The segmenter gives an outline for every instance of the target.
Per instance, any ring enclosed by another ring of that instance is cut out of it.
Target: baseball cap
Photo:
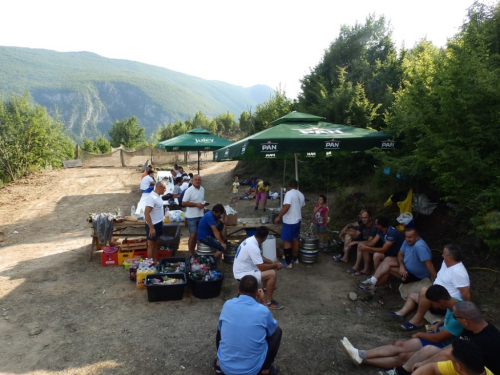
[[[190,181],[190,177],[188,176],[184,176],[183,179],[183,181]]]

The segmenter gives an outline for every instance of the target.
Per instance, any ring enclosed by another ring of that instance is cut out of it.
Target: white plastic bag
[[[413,219],[413,217],[412,213],[408,212],[404,212],[399,215],[396,220],[401,224],[405,225],[405,226],[410,223]]]

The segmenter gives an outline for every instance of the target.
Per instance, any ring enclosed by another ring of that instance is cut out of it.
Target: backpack
[[[178,199],[179,205],[180,206],[182,207],[182,202],[185,192],[189,189],[184,189],[186,190],[182,191]]]

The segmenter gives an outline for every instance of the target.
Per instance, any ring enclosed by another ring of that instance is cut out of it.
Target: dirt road
[[[0,228],[5,234],[5,240],[0,245],[0,373],[8,374],[212,374],[211,364],[215,355],[215,335],[218,316],[225,300],[236,296],[237,285],[230,266],[221,262],[220,267],[226,276],[220,297],[207,300],[195,299],[187,287],[182,301],[148,303],[145,290],[137,290],[122,267],[102,267],[97,253],[89,263],[90,231],[85,220],[88,212],[110,212],[120,207],[123,211],[138,201],[139,170],[132,168],[76,168],[33,175],[0,189]],[[391,290],[371,301],[349,301],[348,296],[359,279],[345,273],[347,266],[334,263],[329,255],[321,253],[319,263],[310,265],[300,264],[292,269],[279,271],[276,299],[286,307],[274,314],[283,330],[283,339],[276,363],[284,374],[376,374],[376,368],[353,366],[340,349],[339,340],[345,335],[355,344],[365,348],[408,336],[399,332],[394,324],[382,322],[379,313],[389,304],[398,305]],[[228,204],[229,188],[235,163],[206,164],[202,172],[207,202]],[[241,201],[237,211],[259,218],[262,213],[253,210],[253,202]],[[179,255],[185,255],[187,232],[183,228],[183,238]],[[312,211],[312,195],[304,211]],[[270,201],[270,207],[277,206],[277,201]]]

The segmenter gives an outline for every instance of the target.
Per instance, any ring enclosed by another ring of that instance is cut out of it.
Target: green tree
[[[252,119],[253,124],[254,126],[253,133],[263,130],[269,127],[269,123],[293,111],[293,101],[286,97],[286,92],[279,87],[270,98],[262,104],[258,104],[256,107],[255,114]]]
[[[110,152],[111,150],[111,145],[107,138],[103,135],[99,135],[94,141],[94,150],[99,153],[101,154],[105,154]]]
[[[250,114],[246,111],[243,111],[240,116],[238,120],[239,126],[239,130],[246,133],[252,128],[252,122]]]
[[[119,147],[122,145],[127,148],[132,149],[147,145],[144,127],[140,126],[137,121],[138,121],[137,117],[133,116],[132,118],[125,118],[121,121],[116,120],[112,127],[109,131],[109,135],[111,139],[110,143],[112,147]]]
[[[234,119],[234,115],[229,113],[229,112],[224,113],[226,114],[222,114],[216,117],[215,120],[217,124],[217,131],[219,135],[229,134],[234,128],[235,123]]]
[[[63,132],[63,125],[60,121],[49,116],[45,108],[30,102],[29,93],[21,96],[13,95],[7,100],[0,102],[0,179],[5,180],[14,180],[26,172],[48,167],[58,167],[62,165],[62,161],[74,157],[73,143]]]

